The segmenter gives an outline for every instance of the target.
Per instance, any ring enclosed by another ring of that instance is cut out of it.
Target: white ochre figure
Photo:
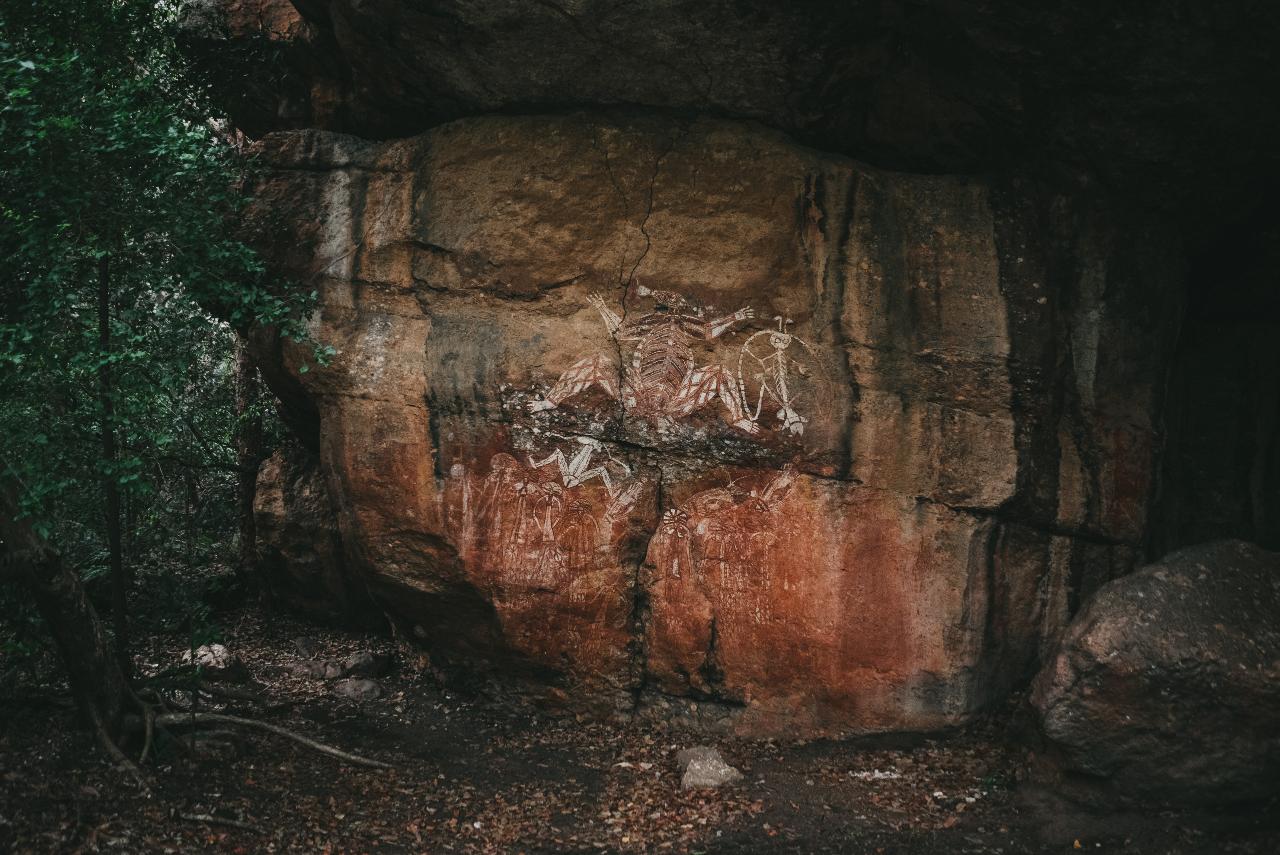
[[[807,354],[817,364],[816,354],[807,342],[785,329],[792,321],[781,316],[774,316],[779,328],[757,332],[746,339],[740,351],[738,370],[739,395],[744,401],[748,398],[746,376],[750,376],[757,386],[758,392],[754,412],[748,411],[748,417],[753,421],[758,421],[767,399],[779,408],[774,414],[783,429],[794,435],[802,435],[809,419],[801,415],[795,407],[801,396],[793,384],[793,377],[807,378],[810,374],[809,366],[795,356]]]
[[[594,455],[598,452],[604,452],[608,460],[622,469],[625,475],[630,475],[630,468],[609,454],[601,442],[588,437],[574,437],[579,444],[579,449],[569,458],[558,448],[540,462],[529,456],[529,464],[536,469],[556,463],[564,487],[574,487],[585,483],[594,477],[602,481],[611,497],[617,493],[606,465],[591,466]]]

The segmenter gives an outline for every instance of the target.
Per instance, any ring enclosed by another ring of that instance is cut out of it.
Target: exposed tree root
[[[141,790],[145,791],[149,790],[149,784],[139,767],[126,756],[107,731],[100,717],[92,706],[87,706],[97,742],[104,751],[116,764],[133,778]]]
[[[218,713],[200,712],[185,712],[181,713],[167,713],[156,716],[156,724],[176,726],[225,723],[264,730],[292,740],[313,750],[336,758],[352,764],[368,767],[389,769],[394,768],[391,764],[345,752],[276,725],[252,719]]]
[[[253,703],[268,708],[272,707],[270,701],[260,694],[249,690],[227,685],[220,685],[202,681],[198,686],[198,691],[216,698],[221,698],[229,700],[238,700]]]
[[[138,761],[139,765],[145,765],[152,747],[155,727],[155,713],[153,707],[147,706],[144,710],[144,744]]]

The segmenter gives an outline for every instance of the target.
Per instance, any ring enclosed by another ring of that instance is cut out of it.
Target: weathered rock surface
[[[282,271],[321,291],[313,331],[339,351],[332,367],[300,372],[307,351],[259,333],[254,352],[316,464],[274,460],[260,478],[259,539],[284,555],[295,496],[326,496],[340,543],[299,581],[351,578],[428,647],[438,665],[489,666],[576,701],[622,710],[655,692],[726,705],[742,730],[834,733],[939,727],[965,720],[1029,674],[1080,598],[1132,564],[1144,534],[1154,461],[1154,423],[1179,306],[1164,295],[1181,274],[1161,230],[1102,205],[1085,187],[1074,202],[1047,194],[1032,180],[900,175],[798,147],[773,131],[728,121],[578,114],[462,120],[411,139],[379,144],[317,131],[270,135],[259,148],[265,172],[247,225]],[[297,523],[298,540],[319,537],[324,524]]]
[[[1280,784],[1280,555],[1239,541],[1221,541],[1178,551],[1136,573],[1103,586],[1072,623],[1034,684],[1032,701],[1061,770],[1089,776],[1081,793],[1112,801],[1175,800],[1195,807],[1273,799]]]

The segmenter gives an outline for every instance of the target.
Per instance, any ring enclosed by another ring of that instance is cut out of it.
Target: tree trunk
[[[249,355],[244,337],[237,335],[236,356],[236,443],[239,531],[239,556],[237,572],[243,582],[262,591],[265,595],[269,589],[264,585],[257,563],[256,529],[253,508],[258,470],[264,458],[263,437],[263,422],[257,410],[259,395],[259,382],[256,367]]]
[[[117,473],[115,467],[118,457],[113,396],[114,392],[111,367],[110,290],[110,257],[104,254],[98,261],[98,320],[100,364],[98,370],[98,387],[101,412],[101,450],[105,472],[103,483],[106,528],[108,543],[115,647],[120,669],[127,679],[132,675],[127,604],[129,583],[123,558],[121,500]]]
[[[11,485],[0,484],[0,575],[26,585],[54,640],[67,672],[76,703],[87,722],[112,741],[118,741],[123,733],[123,719],[129,697],[126,679],[99,617],[89,600],[78,575],[64,566],[58,553],[43,540],[26,521],[18,520],[19,505]]]

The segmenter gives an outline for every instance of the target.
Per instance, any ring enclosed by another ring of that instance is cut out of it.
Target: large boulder
[[[1240,541],[1222,541],[1180,550],[1136,573],[1103,586],[1072,623],[1035,683],[1031,699],[1051,748],[1050,759],[1062,771],[1074,773],[1075,793],[1109,801],[1177,801],[1195,806],[1267,800],[1280,793],[1280,555]]]
[[[402,141],[376,143],[319,131],[272,134],[257,147],[262,168],[247,226],[278,269],[321,293],[311,329],[338,352],[331,366],[302,371],[311,351],[259,333],[253,351],[317,467],[287,495],[326,495],[340,544],[341,567],[447,669],[453,663],[518,676],[534,690],[616,711],[652,697],[723,706],[741,731],[835,733],[946,727],[969,719],[1033,673],[1041,647],[1063,627],[1078,597],[1131,566],[1144,533],[1156,445],[1154,423],[1178,305],[1150,298],[1179,280],[1164,231],[1090,201],[1066,201],[1024,178],[981,179],[895,174],[801,147],[755,124],[639,115],[469,118]],[[288,520],[287,501],[263,499],[259,516]]]

